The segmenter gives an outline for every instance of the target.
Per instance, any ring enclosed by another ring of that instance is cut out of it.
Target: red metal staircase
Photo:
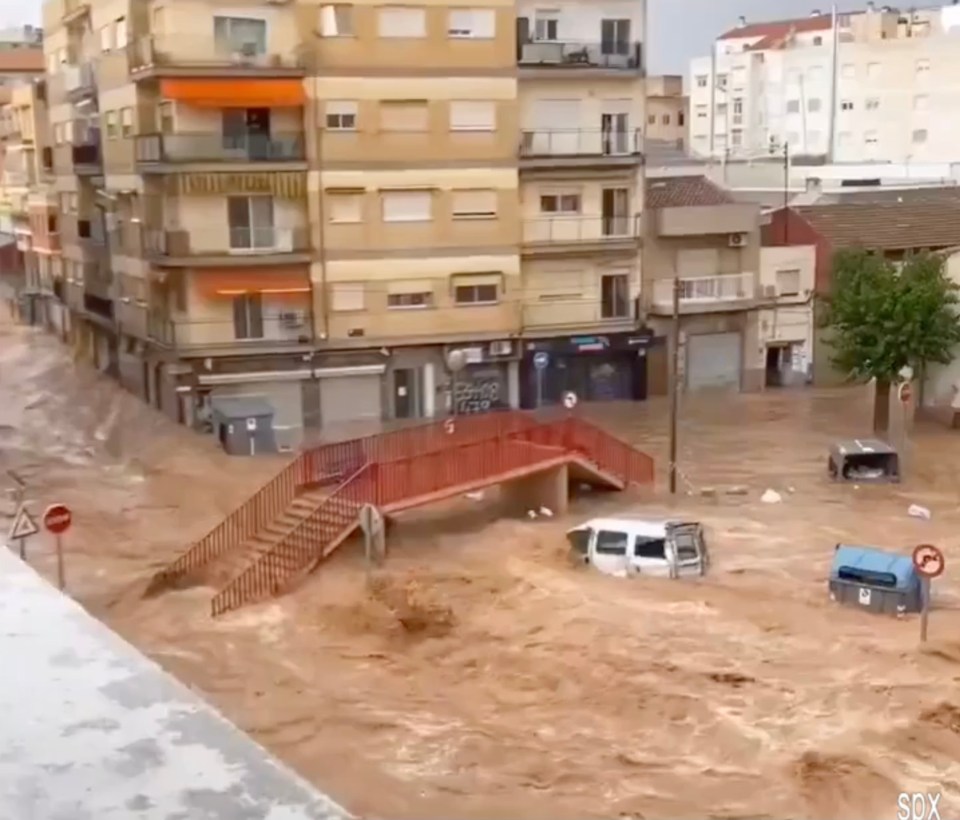
[[[391,433],[322,446],[303,453],[237,511],[151,580],[150,592],[174,586],[256,536],[312,486],[336,483],[335,488],[292,528],[276,537],[272,545],[256,552],[249,564],[217,593],[212,602],[213,616],[280,592],[328,556],[357,528],[360,508],[372,503],[388,514],[513,479],[565,463],[585,472],[590,479],[617,489],[653,482],[653,459],[584,419],[570,415],[545,421],[527,413],[513,411],[432,423]]]

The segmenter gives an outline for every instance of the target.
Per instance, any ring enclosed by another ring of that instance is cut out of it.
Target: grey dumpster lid
[[[222,398],[214,398],[211,402],[211,407],[214,412],[228,419],[240,419],[273,415],[274,409],[270,403],[265,399],[257,397],[226,397]]]
[[[886,454],[893,454],[897,451],[887,443],[875,438],[865,438],[861,439],[849,439],[837,441],[832,445],[832,449],[837,452],[844,455],[853,454],[869,453]]]

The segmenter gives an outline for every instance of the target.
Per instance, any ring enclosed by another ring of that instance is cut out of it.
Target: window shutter
[[[382,194],[383,222],[402,222],[427,221],[431,219],[432,211],[432,191],[389,191]]]
[[[452,194],[452,212],[454,216],[495,216],[497,212],[497,192],[493,190],[454,190]]]
[[[412,101],[394,102],[386,101],[381,103],[380,110],[380,122],[382,130],[389,131],[412,132],[424,132],[428,130],[428,107],[426,101]]]
[[[450,129],[456,131],[493,131],[496,127],[496,109],[494,101],[451,101],[450,106]]]

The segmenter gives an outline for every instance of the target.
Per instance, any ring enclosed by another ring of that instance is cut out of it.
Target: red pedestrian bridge
[[[214,616],[284,591],[325,559],[359,527],[359,511],[369,503],[387,515],[500,484],[525,510],[545,505],[559,514],[566,510],[570,480],[614,490],[652,483],[654,475],[652,458],[575,414],[545,420],[527,412],[508,411],[448,420],[342,442],[323,444],[304,451],[248,500],[150,581],[147,594],[204,581],[220,588],[210,605]]]

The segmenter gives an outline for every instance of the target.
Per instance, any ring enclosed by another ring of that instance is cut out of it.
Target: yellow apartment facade
[[[533,360],[555,336],[565,339],[566,356],[601,353],[589,364],[559,367],[582,381],[562,377],[537,396],[548,402],[570,387],[589,397],[631,397],[643,375],[603,359],[613,333],[637,360],[640,226],[642,210],[643,18],[636,3],[609,0],[607,11],[572,9],[545,27],[507,0],[430,0],[401,6],[369,1],[330,5],[292,0],[233,5],[214,0],[46,0],[44,16],[54,194],[62,216],[62,285],[79,347],[129,389],[184,423],[211,429],[243,405],[268,415],[279,448],[295,447],[315,427],[532,404]],[[465,365],[454,379],[447,364],[452,350],[462,350]],[[587,334],[601,340],[580,344],[569,340]],[[576,120],[559,121],[579,103]]]

